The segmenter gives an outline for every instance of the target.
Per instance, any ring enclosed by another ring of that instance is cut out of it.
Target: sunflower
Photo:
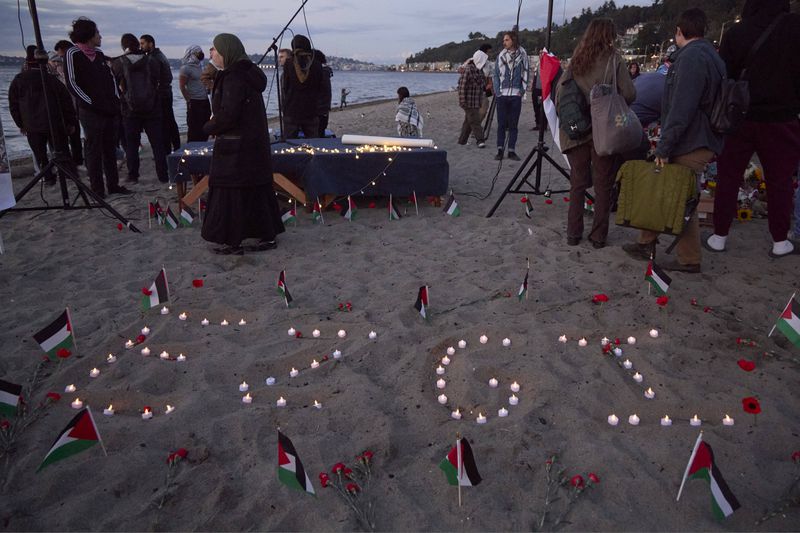
[[[752,209],[738,209],[737,214],[737,219],[742,222],[746,222],[752,220]]]

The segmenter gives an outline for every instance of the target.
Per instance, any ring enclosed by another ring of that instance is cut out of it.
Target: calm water
[[[407,86],[413,95],[445,91],[455,88],[458,78],[458,74],[442,73],[351,72],[335,71],[332,80],[333,105],[338,108],[340,92],[343,87],[349,89],[348,104],[372,101],[396,97],[396,89],[401,86]],[[19,71],[16,67],[0,67],[0,114],[10,158],[14,158],[30,153],[26,139],[21,135],[12,120],[8,110],[8,87],[13,78]],[[173,88],[175,117],[181,131],[186,131],[185,116],[185,105],[178,88],[178,72],[173,70]],[[263,95],[270,115],[277,115],[276,93],[274,86],[274,70],[267,70],[268,88]]]

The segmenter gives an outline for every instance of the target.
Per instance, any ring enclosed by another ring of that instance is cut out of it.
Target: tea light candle
[[[322,408],[322,404],[316,400],[315,399],[313,405],[316,409],[320,409]]]
[[[106,361],[108,364],[112,364],[116,362],[117,360],[116,356],[115,356],[111,353],[109,353],[107,357]]]
[[[450,364],[450,360],[449,357],[445,356],[441,359],[441,363],[446,366]]]
[[[467,346],[467,342],[463,339],[458,342],[458,347],[461,349],[465,349]]]
[[[175,409],[175,407],[168,404],[166,406],[165,414],[171,414]]]
[[[587,346],[588,343],[586,339],[585,338],[581,338],[578,342],[579,347],[583,347]]]
[[[253,399],[249,392],[242,397],[242,402],[246,404],[251,404]]]
[[[284,407],[287,405],[287,401],[281,396],[276,402],[276,406],[279,407]]]
[[[320,363],[314,359],[312,359],[312,361],[310,365],[311,368],[314,369],[318,368],[320,365]]]
[[[626,369],[630,369],[633,367],[633,363],[630,360],[626,359],[623,363],[623,367]]]
[[[510,390],[513,392],[519,392],[520,388],[520,386],[515,380],[510,386]]]
[[[145,346],[141,351],[141,354],[144,356],[149,356],[150,354],[151,353],[149,348]]]
[[[293,328],[289,328],[287,331],[287,333],[289,336],[294,337],[296,334],[296,330]]]
[[[636,372],[633,376],[634,381],[638,382],[636,383],[641,383],[643,380],[643,376],[638,372]]]
[[[511,346],[511,340],[508,338],[504,338],[502,342],[503,347],[507,347]]]
[[[632,414],[631,416],[630,414],[628,421],[630,425],[634,425],[635,426],[639,424],[640,423],[640,419],[639,418],[636,414]]]
[[[243,318],[242,317],[238,323],[239,326],[243,326],[247,324],[246,320]]]
[[[445,405],[447,403],[448,399],[446,395],[442,394],[440,395],[439,395],[437,399],[438,401],[441,405]]]
[[[312,337],[317,338],[319,338],[321,334],[320,330],[316,329],[315,328],[312,332]]]
[[[484,424],[487,422],[487,418],[481,413],[480,412],[477,418],[476,417],[476,422],[479,424]]]
[[[558,341],[563,344],[564,344],[568,341],[567,336],[562,334],[562,335],[559,336]]]
[[[204,327],[209,325],[210,323],[210,321],[206,318],[205,318],[201,320],[201,325],[204,326]]]
[[[455,348],[451,346],[449,347],[448,347],[446,351],[447,355],[454,355],[455,353]]]
[[[609,344],[610,342],[610,341],[607,337],[603,337],[601,340],[601,346],[605,346]]]
[[[185,312],[181,312],[178,317],[180,321],[186,321],[188,317],[186,313]]]
[[[229,325],[228,321],[225,319],[223,319],[220,324],[220,325],[224,327]]]
[[[660,421],[661,426],[667,427],[672,425],[672,421],[669,417],[668,415],[665,415]]]
[[[370,331],[368,335],[368,338],[372,340],[376,339],[377,337],[377,333],[374,331]]]
[[[650,337],[652,338],[656,338],[660,335],[659,334],[658,330],[654,329],[651,329],[649,333]]]
[[[340,329],[337,334],[339,338],[345,338],[346,336],[346,332],[344,329]]]
[[[733,426],[734,424],[734,419],[732,418],[727,414],[726,414],[722,421],[724,426]]]
[[[436,385],[438,389],[444,389],[446,386],[446,382],[445,380],[440,378],[440,379],[437,380]]]
[[[128,339],[125,344],[125,348],[127,349],[131,349],[135,344],[131,339]]]
[[[272,386],[276,383],[276,379],[273,377],[270,377],[266,378],[265,382],[267,386]]]
[[[702,422],[696,413],[690,420],[690,425],[693,426],[699,426],[703,423]]]
[[[299,373],[298,369],[292,368],[290,372],[290,377],[292,378],[297,377],[297,376]]]
[[[106,416],[113,416],[115,412],[113,408],[113,404],[110,404],[108,407],[103,410],[103,414]]]
[[[81,409],[83,406],[83,402],[78,398],[77,398],[71,403],[71,407],[74,409]]]
[[[146,326],[141,329],[141,334],[146,336],[149,335],[150,331],[150,328]]]
[[[100,373],[99,369],[95,368],[94,368],[90,371],[89,375],[91,378],[95,378],[99,376],[100,374]]]
[[[438,375],[442,375],[445,373],[445,369],[440,364],[436,369],[436,374]]]
[[[502,407],[498,410],[498,416],[501,417],[507,417],[508,415],[508,410]]]
[[[616,346],[613,350],[613,352],[616,357],[620,357],[623,355],[623,351],[621,348],[617,347]]]
[[[153,413],[152,412],[149,408],[145,408],[141,416],[142,420],[148,420],[152,418],[153,417]]]
[[[334,351],[332,354],[334,358],[335,359],[339,359],[342,357],[342,353],[339,349],[335,350]]]
[[[636,344],[636,338],[632,336],[629,336],[627,339],[627,343],[630,345],[632,345]]]
[[[161,310],[161,315],[165,315],[169,314],[169,310],[165,305]]]
[[[495,378],[490,378],[489,382],[488,383],[491,388],[497,388],[499,383],[497,379]]]
[[[488,341],[488,337],[485,335],[481,335],[481,338],[480,336],[479,340],[481,344],[486,344]]]
[[[168,360],[170,356],[168,352],[164,351],[163,350],[160,354],[160,358],[166,360],[167,358]]]
[[[511,394],[513,395],[509,397],[509,404],[513,406],[518,405],[519,401],[518,397],[515,394]]]
[[[650,386],[644,393],[645,398],[649,399],[653,399],[655,397],[655,393]]]
[[[176,359],[177,362],[184,362],[186,361],[186,357],[184,354],[180,353],[178,357]]]
[[[454,420],[459,420],[463,417],[462,416],[459,409],[457,408],[456,410],[451,412],[451,418],[456,419]]]
[[[70,384],[65,387],[65,393],[72,393],[76,391],[76,387],[74,384]]]
[[[612,414],[608,416],[607,421],[609,425],[613,426],[617,426],[619,422],[619,418],[614,414]]]
[[[242,392],[247,392],[249,389],[249,384],[245,381],[243,381],[239,386],[239,391]]]

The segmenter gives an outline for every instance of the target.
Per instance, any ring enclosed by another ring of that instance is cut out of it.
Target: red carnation
[[[698,302],[696,298],[691,298],[690,303],[693,306],[697,306],[698,304]]]
[[[60,348],[57,352],[56,354],[58,358],[65,359],[71,356],[71,351],[65,348]]]
[[[364,451],[362,455],[367,462],[371,461],[371,460],[373,457],[373,452],[372,452],[368,450]]]
[[[117,229],[120,231],[122,231],[124,227],[122,223],[118,223],[117,225]]]
[[[609,299],[607,295],[600,293],[602,294],[598,294],[594,295],[592,299],[593,303],[604,303],[609,301]]]
[[[657,305],[661,306],[662,307],[666,306],[669,300],[669,297],[665,295],[664,295],[657,297],[656,301]]]
[[[354,483],[348,483],[346,486],[346,490],[351,493],[353,494],[358,493],[360,489],[358,485]]]
[[[177,456],[183,459],[185,459],[188,455],[188,451],[184,448],[180,448],[175,452]]]
[[[792,453],[791,457],[793,462],[798,463],[800,463],[800,451],[796,451]]]
[[[324,355],[321,360],[323,362],[327,361],[329,360],[329,356],[328,355]]]
[[[756,397],[747,397],[742,399],[743,408],[745,412],[756,415],[761,413],[761,409],[759,401]]]
[[[528,202],[528,198],[525,196],[524,196],[520,199],[521,203],[526,203]]]
[[[136,337],[136,343],[139,344],[143,343],[146,339],[146,336],[143,334],[141,334]]]
[[[563,197],[564,202],[569,202],[570,200],[570,198],[568,197]]]
[[[344,477],[350,479],[350,477],[353,471],[349,468],[344,468],[344,469],[342,473]]]
[[[620,338],[616,338],[615,337],[614,344],[619,346],[620,344],[621,346],[621,342]]]
[[[744,359],[741,359],[737,361],[738,366],[743,370],[747,372],[752,372],[755,368],[755,362]]]
[[[172,465],[176,459],[176,454],[174,453],[170,453],[166,461],[167,464]]]
[[[337,203],[333,203],[332,206],[332,207],[335,211],[339,211],[343,208]]]
[[[602,350],[602,352],[605,354],[609,353],[612,349],[612,345],[611,344],[610,344],[603,345]]]
[[[347,302],[346,305],[346,306],[348,310],[348,311],[352,310],[352,306],[351,302]]]
[[[589,199],[587,199],[586,202],[586,204],[590,206],[593,205],[593,201]]]
[[[554,202],[551,201],[553,200],[549,198],[545,200],[545,204],[550,205]]]
[[[143,295],[149,296],[152,295],[152,291],[149,289],[145,287],[143,287],[142,290]]]
[[[344,304],[340,303],[338,305],[338,309],[341,311],[345,310],[344,309]]]
[[[332,468],[332,473],[336,474],[340,474],[346,467],[343,463],[339,462],[341,463],[336,463]]]
[[[588,475],[589,481],[595,484],[601,483],[600,482],[600,480],[598,476],[594,473],[589,473]]]
[[[296,330],[295,337],[298,338],[302,338],[302,332],[298,330],[297,332]]]
[[[712,309],[712,308],[708,306],[707,306],[703,308],[704,313],[708,313],[713,310]]]
[[[3,430],[10,428],[10,423],[9,421],[4,419],[5,420],[0,421],[0,429],[4,429]]]
[[[585,485],[584,478],[580,475],[576,475],[571,478],[570,483],[572,486],[578,489],[582,489]]]
[[[327,488],[327,487],[329,483],[329,478],[328,474],[323,472],[319,474],[319,478],[322,488]]]
[[[48,392],[45,397],[55,402],[56,402],[60,400],[61,399],[61,395],[55,392]]]
[[[202,279],[194,279],[192,282],[193,287],[198,288],[200,288],[204,286],[204,280]]]

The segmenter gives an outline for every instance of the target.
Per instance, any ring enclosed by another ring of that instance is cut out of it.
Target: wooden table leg
[[[181,200],[184,205],[194,205],[198,201],[200,197],[208,188],[208,184],[209,178],[206,174],[200,181],[196,183],[192,189],[188,193],[183,196]]]

